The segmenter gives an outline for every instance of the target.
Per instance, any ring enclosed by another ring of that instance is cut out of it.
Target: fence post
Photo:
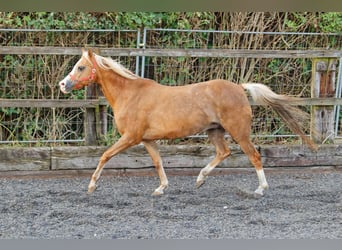
[[[99,99],[99,104],[94,108],[86,108],[85,121],[85,141],[86,145],[99,145],[104,135],[107,134],[107,127],[108,121],[107,106],[103,104],[104,97],[102,92],[98,84],[94,83],[89,85],[86,90],[86,99]],[[93,48],[94,52],[99,55],[100,51],[96,48]]]
[[[101,137],[102,136],[106,135],[108,131],[107,132],[108,122],[108,118],[107,105],[102,103],[106,102],[104,101],[106,100],[104,96],[103,95],[102,91],[100,91],[99,102],[100,102],[99,107],[99,125],[100,129],[99,133]]]
[[[103,141],[104,137],[107,133],[108,118],[107,107],[105,103],[105,99],[100,88],[97,84],[91,84],[87,86],[86,95],[87,99],[98,99],[99,103],[95,108],[86,108],[85,117],[85,141],[86,145],[99,145]]]
[[[97,138],[96,119],[96,108],[86,108],[85,115],[84,125],[85,139],[85,144],[88,145],[97,145],[98,137]],[[91,84],[87,86],[86,91],[86,98],[89,99],[93,99],[97,98],[97,94],[96,87],[97,89],[97,84]]]
[[[336,68],[336,58],[320,58],[318,59],[313,59],[312,72],[311,93],[311,97],[315,97],[326,98],[335,96]],[[311,106],[311,138],[317,143],[322,144],[327,142],[333,144],[335,135],[334,130],[334,106]]]

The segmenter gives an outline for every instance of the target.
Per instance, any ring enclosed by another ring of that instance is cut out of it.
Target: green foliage
[[[107,12],[103,13],[93,12],[0,12],[0,28],[23,28],[46,29],[76,29],[80,30],[89,29],[131,29],[154,28],[194,29],[214,29],[219,21],[222,15],[227,15],[220,12],[124,12]],[[294,12],[285,14],[284,20],[279,20],[285,24],[287,31],[302,32],[330,32],[337,33],[342,32],[342,12]],[[244,30],[244,27],[239,27],[240,30]]]
[[[304,49],[321,47],[340,48],[341,40],[340,36],[326,36],[310,38],[287,35],[283,37],[236,34],[229,34],[205,32],[185,32],[180,30],[211,30],[262,31],[336,33],[342,33],[342,13],[337,12],[317,13],[310,12],[296,13],[254,13],[190,12],[108,12],[102,13],[84,12],[0,12],[0,28],[38,29],[40,32],[17,32],[3,31],[0,38],[1,46],[67,46],[136,47],[136,32],[128,33],[122,32],[94,32],[88,30],[136,30],[160,28],[178,29],[178,31],[149,31],[147,39],[148,46],[155,48],[185,48],[276,49]],[[146,57],[145,65],[150,70],[144,75],[166,85],[180,85],[217,78],[221,78],[239,82],[250,80],[267,83],[278,92],[288,94],[306,96],[310,94],[306,85],[310,81],[311,61],[277,58],[273,59],[237,58],[228,58]],[[57,84],[59,79],[65,76],[78,57],[58,55],[0,55],[0,98],[69,99],[84,99],[85,93],[84,89],[65,95],[61,94]],[[1,108],[0,113],[0,137],[10,139],[33,139],[60,138],[78,139],[83,136],[83,111],[79,109],[58,109],[54,110],[7,108]],[[288,133],[283,126],[278,127],[278,120],[266,116],[258,120],[259,116],[271,113],[257,110],[254,114],[256,122],[253,129],[254,134],[267,134],[271,131],[278,134]],[[120,136],[113,126],[109,124],[108,134],[102,138],[102,142],[108,145],[116,141]],[[135,58],[118,57],[120,61],[129,68],[135,67]],[[50,29],[63,30],[79,30],[58,32],[45,31]],[[12,128],[7,124],[14,124]]]
[[[113,13],[109,14],[109,15],[113,16],[113,20],[115,20],[115,23],[118,29],[139,29],[144,27],[148,28],[152,28],[157,26],[161,24],[163,17],[163,13],[145,12],[121,12],[117,13]]]
[[[280,66],[281,68],[282,61],[276,58],[274,59],[272,59],[269,63],[267,67],[269,68],[272,74],[274,74],[280,71]]]
[[[342,12],[329,12],[317,13],[305,12],[303,13],[293,13],[286,15],[284,22],[285,26],[288,31],[297,32],[308,32],[329,33],[342,33]]]
[[[285,22],[285,24],[289,30],[290,31],[295,32],[299,32],[300,29],[308,23],[306,22],[308,22],[306,13],[293,13],[291,14],[289,19],[285,19],[284,24]],[[311,30],[305,30],[308,32]]]
[[[0,28],[18,28],[41,29],[76,29],[80,30],[91,29],[131,29],[154,28],[196,29],[210,29],[210,24],[213,23],[215,16],[212,12],[114,12],[99,13],[81,12],[65,12],[61,13],[57,12],[0,12]]]
[[[322,32],[342,33],[342,12],[329,12],[327,13],[322,13],[321,16],[321,20],[319,24],[319,26]]]

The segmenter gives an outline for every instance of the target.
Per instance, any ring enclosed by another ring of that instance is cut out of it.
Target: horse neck
[[[127,95],[132,94],[137,85],[135,84],[131,84],[132,80],[121,76],[114,72],[101,70],[102,71],[98,81],[101,87],[102,91],[110,105],[111,105],[114,110],[116,105],[116,104],[127,97]]]

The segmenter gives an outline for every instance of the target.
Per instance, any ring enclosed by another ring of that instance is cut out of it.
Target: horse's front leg
[[[143,143],[151,157],[154,164],[158,173],[160,180],[160,186],[151,194],[154,195],[160,195],[164,193],[164,188],[165,190],[168,186],[168,180],[163,167],[161,158],[158,150],[157,145],[154,141],[143,141]]]
[[[126,149],[136,144],[138,144],[133,142],[135,140],[130,140],[127,136],[123,136],[115,144],[105,151],[101,157],[97,167],[92,176],[88,188],[88,192],[89,194],[93,192],[96,188],[96,183],[98,179],[99,179],[102,172],[104,166],[106,162],[112,158],[112,157]]]

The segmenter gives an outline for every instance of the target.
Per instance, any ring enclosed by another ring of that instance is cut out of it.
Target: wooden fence
[[[342,84],[336,85],[336,67],[337,61],[342,59],[342,50],[254,50],[238,49],[234,50],[228,49],[156,49],[134,48],[97,48],[101,55],[108,56],[129,56],[186,57],[238,57],[261,58],[311,58],[313,62],[312,79],[312,94],[313,98],[304,98],[293,105],[305,105],[312,106],[312,121],[311,128],[318,131],[318,135],[313,135],[316,142],[320,143],[326,140],[328,131],[334,126],[334,119],[332,112],[335,106],[342,105],[342,100],[335,95],[336,91],[336,86],[340,88]],[[86,133],[86,145],[95,145],[99,134],[106,133],[105,126],[107,123],[105,113],[105,108],[108,104],[102,96],[94,99],[76,100],[54,100],[20,99],[0,99],[0,107],[43,107],[48,108],[65,107],[79,107],[86,108]],[[78,47],[36,47],[14,46],[4,46],[0,48],[0,54],[12,54],[28,55],[32,54],[53,55],[79,55],[82,49]],[[259,104],[251,102],[252,106]],[[97,92],[89,88],[92,93]],[[99,119],[102,122],[94,122]],[[333,137],[331,137],[329,141],[333,141]],[[341,75],[342,71],[337,74]]]
[[[17,174],[21,176],[34,173],[34,176],[38,176],[39,172],[48,173],[48,176],[61,173],[75,175],[85,171],[93,171],[97,164],[101,156],[107,148],[103,146],[84,146],[80,147],[26,147],[0,148],[0,170],[1,176],[14,176]],[[340,171],[342,170],[342,145],[320,145],[319,150],[315,152],[310,151],[306,146],[298,145],[262,145],[256,147],[261,155],[263,166],[267,168],[279,167],[294,168],[298,167],[323,168]],[[167,174],[183,174],[187,173],[197,175],[202,167],[207,165],[210,160],[215,154],[214,146],[206,145],[161,145],[159,147],[165,169]],[[156,174],[153,163],[144,146],[140,144],[129,149],[117,155],[106,163],[105,170],[115,174],[132,174],[136,175],[145,173]],[[231,145],[232,155],[225,160],[213,172],[226,173],[230,173],[234,170],[250,169],[254,169],[247,157],[238,146]]]

